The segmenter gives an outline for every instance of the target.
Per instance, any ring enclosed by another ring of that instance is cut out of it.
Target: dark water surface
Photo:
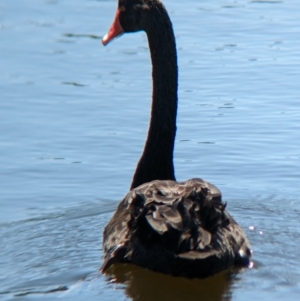
[[[141,153],[147,130],[151,95],[151,69],[145,33],[124,36],[104,48],[99,42],[111,23],[117,1],[40,0],[0,1],[0,299],[5,300],[230,300],[299,300],[300,290],[300,217],[300,107],[299,103],[300,63],[300,13],[298,0],[275,1],[207,0],[164,1],[173,21],[177,42],[180,74],[178,124],[175,154],[176,175],[178,180],[201,177],[213,183],[221,189],[229,210],[246,231],[254,251],[254,267],[240,272],[232,271],[204,280],[189,280],[161,275],[130,266],[116,266],[109,276],[100,275],[98,270],[102,262],[101,238],[103,229],[121,198],[128,190],[136,163]]]

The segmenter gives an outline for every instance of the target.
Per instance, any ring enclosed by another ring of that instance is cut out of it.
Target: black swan
[[[101,269],[104,273],[113,263],[132,263],[156,271],[177,276],[194,277],[207,277],[233,266],[248,266],[250,262],[251,248],[248,239],[241,228],[225,209],[226,203],[222,203],[220,191],[213,185],[201,179],[193,179],[183,182],[176,182],[174,173],[173,158],[173,152],[176,129],[177,99],[177,89],[178,79],[176,45],[171,21],[163,4],[158,0],[119,0],[116,14],[112,25],[102,41],[103,45],[108,44],[111,40],[125,32],[145,31],[148,39],[152,63],[153,91],[152,98],[151,120],[143,153],[138,163],[129,192],[120,203],[115,213],[105,228],[103,238],[104,262]]]

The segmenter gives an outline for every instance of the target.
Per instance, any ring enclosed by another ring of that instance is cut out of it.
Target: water
[[[150,62],[145,33],[123,36],[104,48],[99,42],[111,23],[116,7],[116,1],[79,1],[75,0],[21,1],[0,1],[0,274],[0,299],[7,300],[171,300],[298,300],[300,289],[300,269],[298,263],[300,252],[299,202],[300,156],[299,148],[300,132],[299,84],[300,72],[299,8],[297,0],[281,1],[209,0],[164,1],[174,24],[177,42],[180,74],[178,124],[175,154],[176,177],[180,180],[201,176],[220,188],[230,211],[247,232],[254,251],[254,268],[241,271],[230,271],[207,280],[189,280],[161,275],[133,267],[115,267],[112,275],[103,276],[98,271],[102,261],[101,238],[103,229],[121,198],[128,190],[136,163],[141,153],[147,130],[151,91]]]

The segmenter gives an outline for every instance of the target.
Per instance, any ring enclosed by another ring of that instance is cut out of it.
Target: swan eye
[[[119,10],[120,12],[124,12],[126,10],[125,5],[124,7],[123,5],[119,7]]]

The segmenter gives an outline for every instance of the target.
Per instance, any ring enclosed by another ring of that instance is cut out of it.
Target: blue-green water
[[[252,244],[254,268],[237,273],[232,271],[208,280],[188,280],[161,275],[133,267],[117,267],[113,275],[103,276],[98,271],[102,261],[101,241],[103,228],[120,200],[127,191],[147,133],[151,93],[151,68],[145,33],[124,36],[105,47],[100,44],[101,37],[107,32],[115,12],[116,1],[76,0],[28,1],[5,0],[0,2],[0,287],[0,300],[19,300],[180,300],[298,300],[300,292],[300,269],[298,264],[300,237],[300,200],[299,193],[300,167],[300,95],[298,86],[300,81],[300,12],[297,0],[281,1],[209,0],[164,1],[172,19],[177,41],[179,64],[179,93],[178,126],[175,151],[175,164],[177,180],[183,180],[194,177],[202,177],[219,187],[231,213],[244,228]]]

